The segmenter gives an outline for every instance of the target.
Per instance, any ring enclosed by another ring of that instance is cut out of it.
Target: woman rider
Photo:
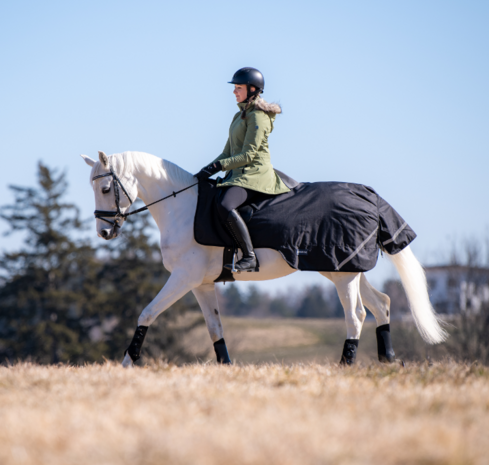
[[[255,68],[246,67],[237,71],[230,83],[235,85],[234,92],[240,111],[235,114],[230,127],[228,140],[222,153],[212,162],[195,175],[201,181],[222,170],[227,172],[224,179],[218,178],[217,186],[223,190],[217,197],[217,210],[220,218],[243,253],[243,257],[234,265],[237,271],[254,271],[257,265],[256,258],[248,229],[237,209],[244,204],[248,204],[263,194],[276,195],[290,191],[274,170],[270,160],[270,154],[268,146],[268,137],[273,129],[273,123],[277,114],[281,113],[280,105],[267,103],[259,96],[264,90],[264,76]],[[232,264],[225,264],[226,268],[232,269]]]

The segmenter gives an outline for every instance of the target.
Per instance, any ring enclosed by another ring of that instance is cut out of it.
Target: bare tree
[[[484,364],[489,365],[489,238],[489,231],[482,240],[471,238],[464,241],[461,248],[453,247],[451,255],[453,264],[460,265],[464,270],[464,280],[460,283],[459,304],[459,310],[453,321],[452,334],[447,346],[451,356],[459,360],[471,362],[477,361]]]

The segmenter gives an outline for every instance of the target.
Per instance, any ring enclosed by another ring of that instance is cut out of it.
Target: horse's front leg
[[[231,364],[231,362],[223,336],[223,330],[219,312],[219,308],[214,283],[207,284],[204,284],[192,290],[202,310],[211,339],[214,343],[214,347],[218,363],[227,364]]]
[[[198,273],[182,268],[176,268],[171,274],[166,284],[149,305],[142,312],[138,320],[138,326],[132,341],[125,353],[122,365],[125,367],[131,367],[140,357],[141,350],[148,327],[153,323],[159,314],[160,314],[194,288],[200,285],[203,277]]]
[[[355,361],[360,336],[363,324],[366,316],[366,312],[363,305],[360,293],[360,273],[353,273],[333,272],[331,273],[321,273],[333,282],[336,288],[345,313],[347,332],[347,338],[344,344],[342,356],[340,362],[341,364],[352,365]]]

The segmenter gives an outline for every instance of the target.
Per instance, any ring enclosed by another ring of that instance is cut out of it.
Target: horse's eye
[[[102,193],[105,194],[109,193],[110,191],[110,187],[105,187],[103,188],[102,189]]]

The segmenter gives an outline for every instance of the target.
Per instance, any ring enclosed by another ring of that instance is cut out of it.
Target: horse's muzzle
[[[109,228],[107,229],[102,229],[99,235],[101,237],[105,239],[105,240],[109,240],[117,236],[114,233],[114,229],[116,228]]]

